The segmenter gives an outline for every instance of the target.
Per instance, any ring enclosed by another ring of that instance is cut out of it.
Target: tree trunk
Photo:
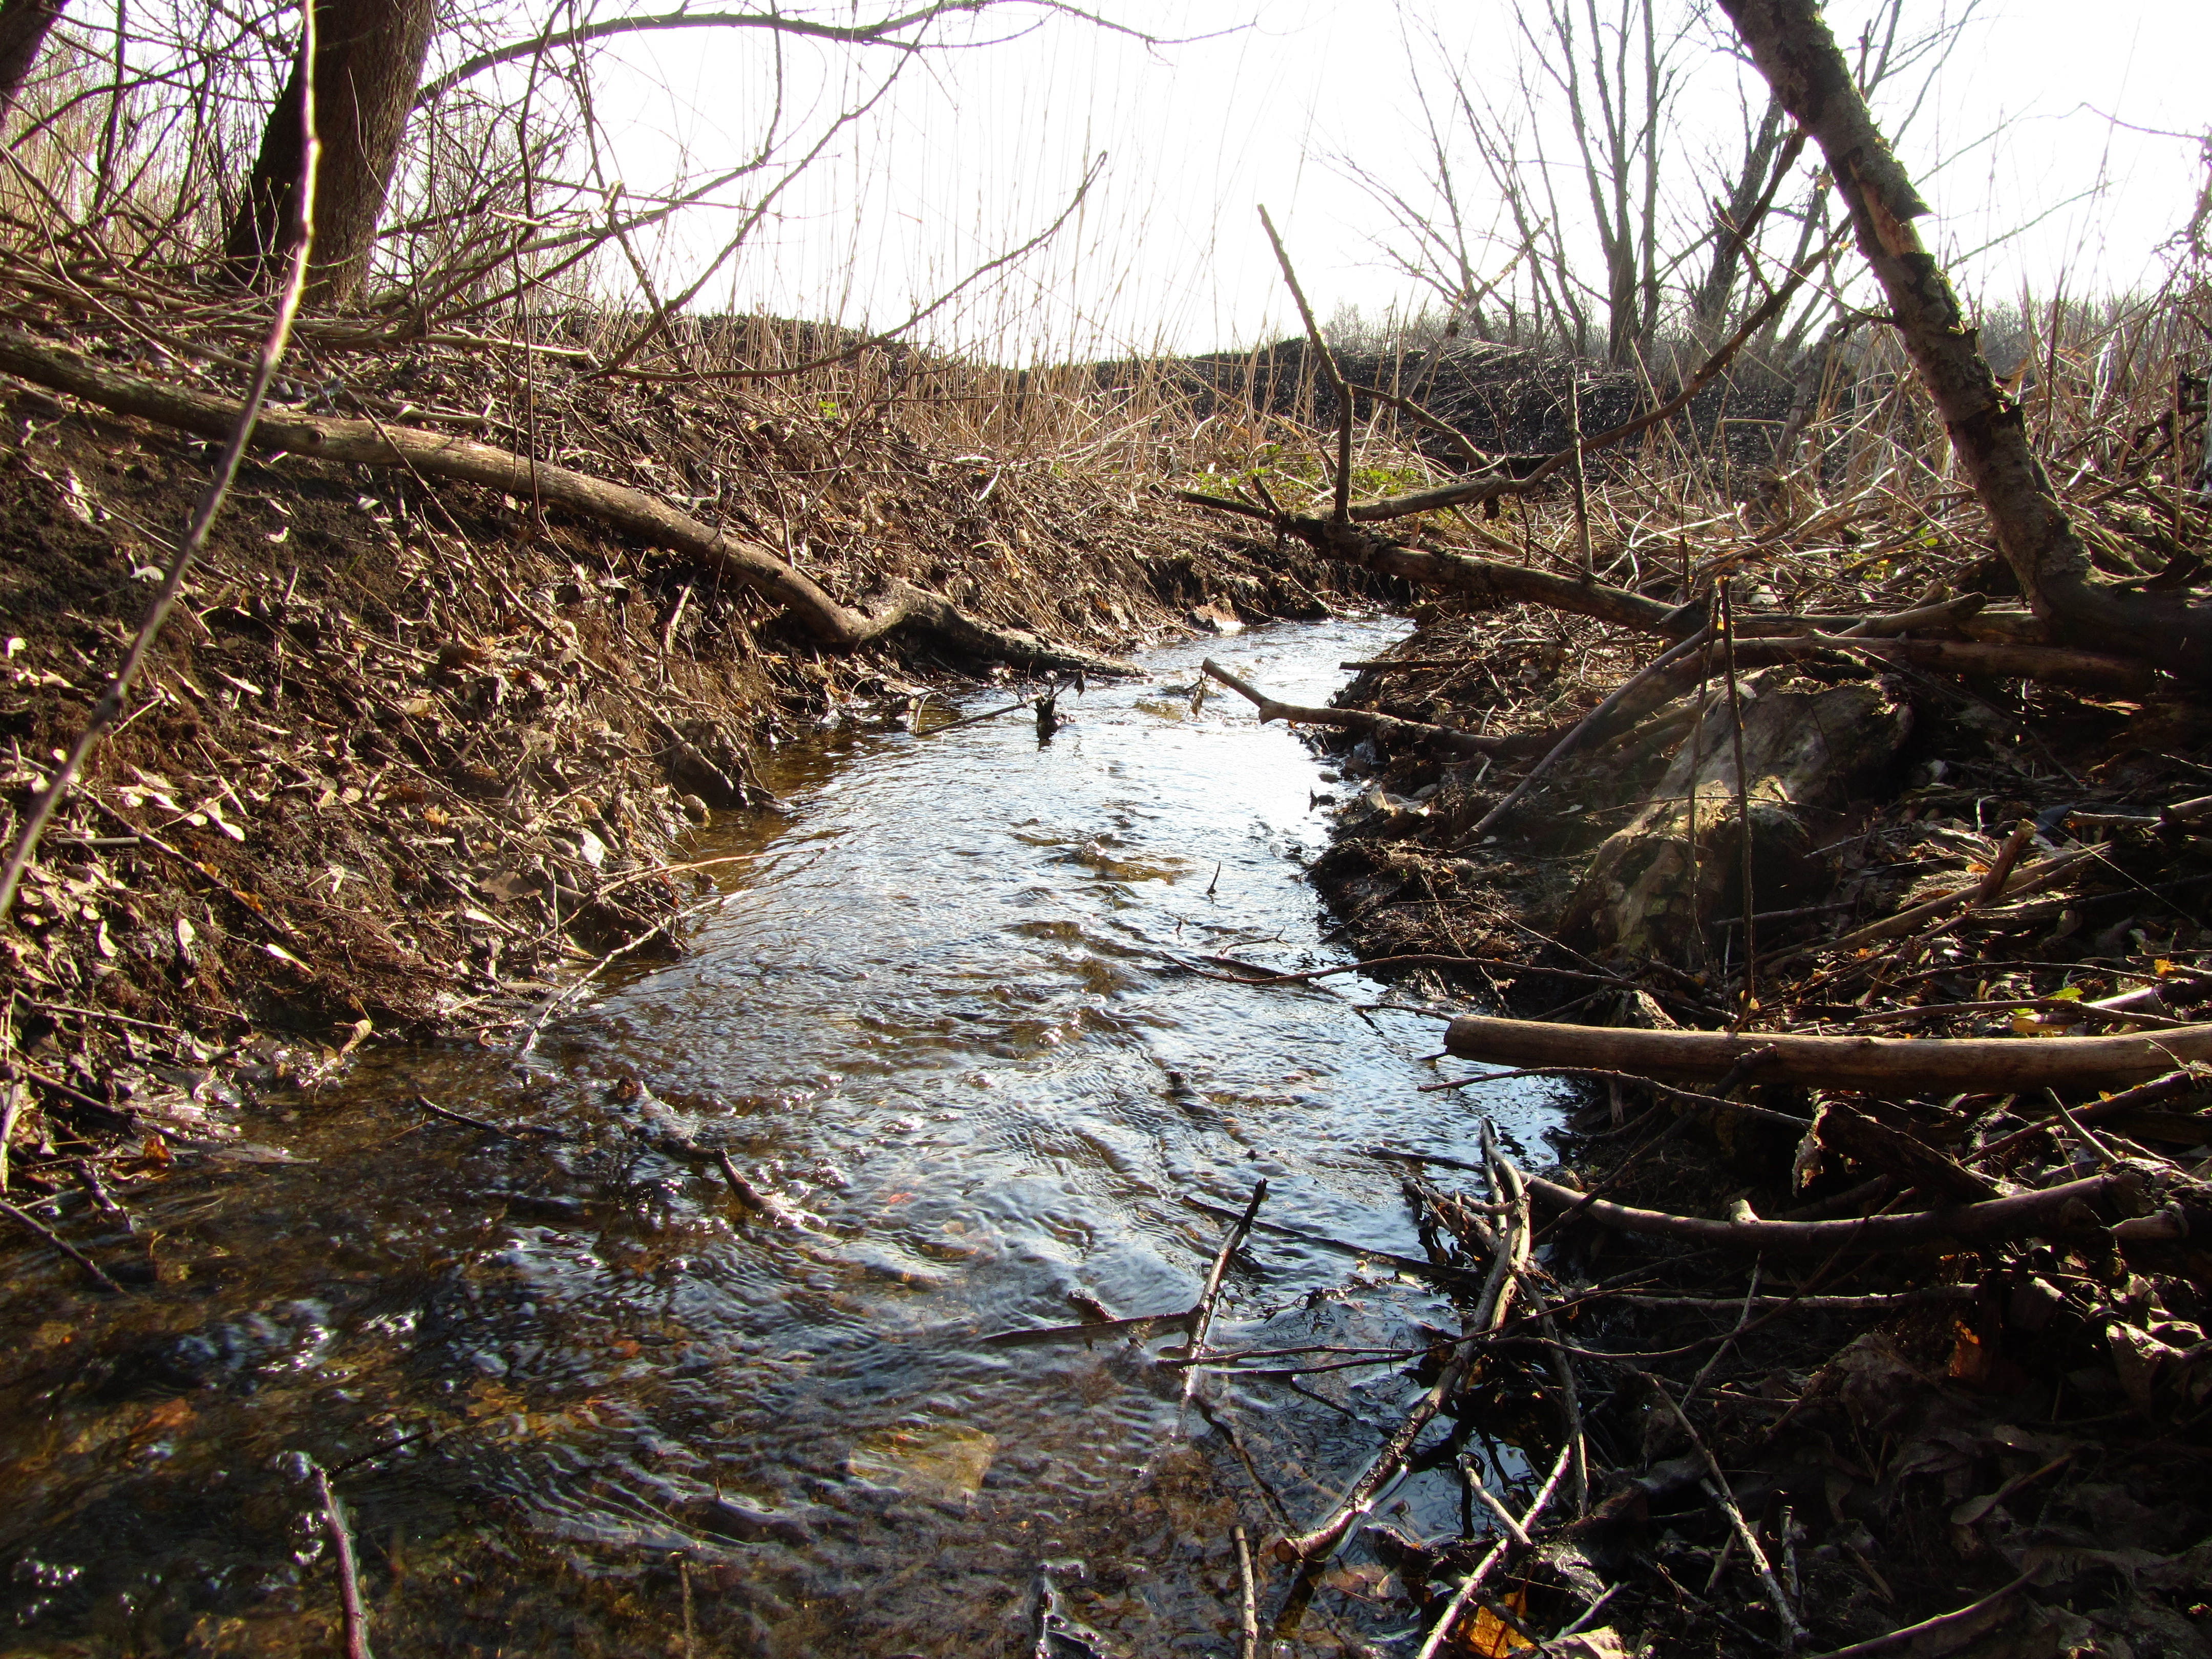
[[[9,115],[30,76],[47,34],[65,8],[68,0],[0,0],[0,122]]]
[[[1961,466],[1988,513],[1999,544],[2035,612],[2068,641],[2140,656],[2182,678],[2212,681],[2212,605],[2174,596],[2118,590],[2094,580],[2087,556],[2027,435],[2024,409],[1998,385],[1943,271],[1923,244],[1911,222],[1929,211],[1881,137],[1814,0],[1719,0],[1778,99],[1820,144],[1850,212],[1858,244],[1885,291],[1896,327],[1945,422]]]
[[[1723,336],[1727,312],[1735,292],[1745,246],[1743,234],[1753,212],[1765,195],[1776,154],[1782,147],[1784,113],[1778,100],[1771,100],[1755,129],[1747,134],[1742,165],[1725,202],[1714,203],[1713,252],[1708,272],[1695,292],[1692,307],[1692,331],[1700,349],[1706,350]]]
[[[407,118],[418,86],[435,16],[435,0],[317,0],[313,82],[316,91],[315,127],[322,154],[314,201],[313,252],[307,292],[308,304],[330,307],[351,301],[361,291]],[[302,181],[301,78],[296,62],[266,125],[250,184],[227,237],[226,252],[234,276],[255,287],[275,278],[289,254],[292,204]]]

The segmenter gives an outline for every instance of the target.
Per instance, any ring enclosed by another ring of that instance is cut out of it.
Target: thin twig
[[[669,934],[678,923],[726,902],[729,896],[719,893],[687,908],[603,955],[568,985],[546,1000],[525,1031],[515,1052],[526,1055],[532,1052],[545,1024],[556,1012],[595,981],[598,975],[611,963],[644,946],[656,938]]]
[[[339,1577],[342,1611],[343,1619],[346,1659],[373,1659],[367,1634],[367,1616],[361,1593],[353,1540],[338,1498],[325,1471],[317,1465],[314,1474],[324,1508],[325,1522],[331,1540]]]
[[[1661,1382],[1650,1373],[1636,1372],[1671,1413],[1710,1474],[1704,1486],[1728,1520],[1736,1540],[1755,1568],[1783,1630],[1783,1644],[1785,1650],[1805,1639],[1808,1634],[1779,1582],[1763,1548],[1733,1496],[1723,1468]]]
[[[1475,1597],[1488,1576],[1514,1544],[1509,1536],[1495,1544],[1458,1588],[1419,1650],[1416,1659],[1433,1659],[1468,1603]],[[1563,1445],[1544,1485],[1521,1518],[1523,1535],[1549,1502],[1571,1461],[1572,1447]]]
[[[22,1225],[39,1235],[46,1242],[82,1267],[106,1289],[125,1295],[131,1294],[92,1259],[30,1214],[11,1202],[0,1200],[0,1208]]]

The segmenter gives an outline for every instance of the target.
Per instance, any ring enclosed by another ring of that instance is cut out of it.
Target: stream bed
[[[127,1299],[88,1291],[69,1262],[27,1250],[0,1322],[0,1654],[335,1652],[337,1592],[307,1458],[331,1472],[356,1535],[378,1653],[973,1656],[1034,1653],[1040,1587],[1113,1654],[1233,1654],[1238,1595],[1231,1526],[1260,1537],[1313,1519],[1360,1467],[1413,1387],[1398,1364],[1280,1379],[1206,1377],[1187,1406],[1181,1372],[1152,1363],[1180,1334],[1022,1343],[985,1340],[1018,1329],[1181,1311],[1194,1301],[1225,1224],[1192,1200],[1234,1208],[1266,1177],[1263,1222],[1419,1256],[1395,1169],[1370,1146],[1474,1157],[1474,1107],[1427,1093],[1440,1027],[1358,975],[1260,990],[1198,977],[1170,960],[1226,951],[1278,969],[1342,962],[1302,867],[1325,846],[1333,780],[1301,740],[1220,689],[1194,714],[1189,694],[1207,652],[1279,697],[1319,703],[1405,625],[1341,619],[1152,651],[1144,679],[1066,696],[1049,744],[1024,712],[936,732],[854,720],[784,750],[765,779],[785,803],[701,838],[725,900],[688,924],[682,958],[623,970],[550,1024],[532,1055],[462,1043],[378,1054],[340,1088],[251,1108],[246,1134],[297,1161],[189,1166],[125,1197],[134,1231],[72,1211],[68,1231],[106,1258],[142,1252],[155,1279]],[[1458,1322],[1449,1302],[1390,1264],[1261,1231],[1228,1279],[1216,1346],[1397,1346]],[[1410,1651],[1408,1607],[1358,1543],[1297,1611],[1263,1602],[1287,1653]],[[1382,1507],[1407,1532],[1456,1530],[1466,1496],[1445,1469],[1412,1475]],[[1485,1091],[1508,1138],[1529,1146],[1557,1116],[1540,1085]],[[716,1149],[800,1223],[782,1226],[736,1200],[714,1166],[671,1154],[678,1140]],[[499,1135],[425,1113],[418,1096],[507,1129]]]

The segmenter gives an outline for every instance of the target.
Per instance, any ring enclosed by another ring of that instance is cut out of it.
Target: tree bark
[[[2117,590],[2094,580],[2087,555],[2027,438],[2024,407],[2000,386],[1941,266],[1924,247],[1912,222],[1929,212],[1878,130],[1814,0],[1719,0],[1778,99],[1820,145],[1852,218],[1856,240],[1887,297],[1893,323],[1943,419],[1963,471],[1985,507],[2000,546],[2035,612],[2069,642],[2137,655],[2195,682],[2212,681],[2212,605],[2173,596]]]
[[[6,120],[30,76],[49,31],[65,9],[67,0],[0,0],[0,121]]]
[[[314,124],[322,156],[314,202],[313,251],[306,302],[320,307],[346,304],[360,294],[408,117],[419,83],[435,17],[435,0],[317,0],[313,79],[316,92]],[[267,123],[248,188],[227,237],[226,253],[233,276],[247,286],[271,281],[289,255],[292,203],[302,180],[301,73],[296,61]]]

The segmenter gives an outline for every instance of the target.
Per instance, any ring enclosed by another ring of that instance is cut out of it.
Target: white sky
[[[922,337],[1011,354],[1092,356],[1127,349],[1200,350],[1274,337],[1295,325],[1254,211],[1264,201],[1282,227],[1319,311],[1351,301],[1371,315],[1413,295],[1376,252],[1388,217],[1330,162],[1339,155],[1411,181],[1419,163],[1399,8],[1386,0],[1097,0],[1103,13],[1166,36],[1234,32],[1158,51],[1060,18],[1012,43],[915,60],[883,104],[781,198],[780,215],[697,301],[885,326],[978,261],[1025,239],[1058,214],[1093,155],[1108,159],[1080,217],[1001,286],[933,319]],[[2203,173],[2196,143],[2118,129],[2097,112],[2170,132],[2212,130],[2203,66],[2212,58],[2212,7],[2201,0],[1985,0],[1899,151],[1939,216],[1923,231],[1955,252],[2045,213],[2043,222],[1954,273],[1966,289],[1990,296],[2124,289],[2157,279],[2157,246],[2186,218]],[[639,189],[665,179],[678,152],[703,169],[750,149],[769,106],[773,58],[763,35],[700,31],[631,39],[602,81],[600,114],[617,135],[623,174]],[[787,106],[827,112],[896,60],[801,43],[786,54]],[[1734,67],[1693,47],[1697,88],[1682,103],[1676,144],[1686,157],[1730,139],[1736,118]],[[1504,94],[1511,86],[1512,0],[1443,0],[1442,15]],[[701,212],[664,237],[660,257],[678,275],[727,234],[727,217]],[[1869,0],[1832,0],[1830,19],[1844,34]],[[1908,0],[1907,13],[1936,14],[1936,0]]]

